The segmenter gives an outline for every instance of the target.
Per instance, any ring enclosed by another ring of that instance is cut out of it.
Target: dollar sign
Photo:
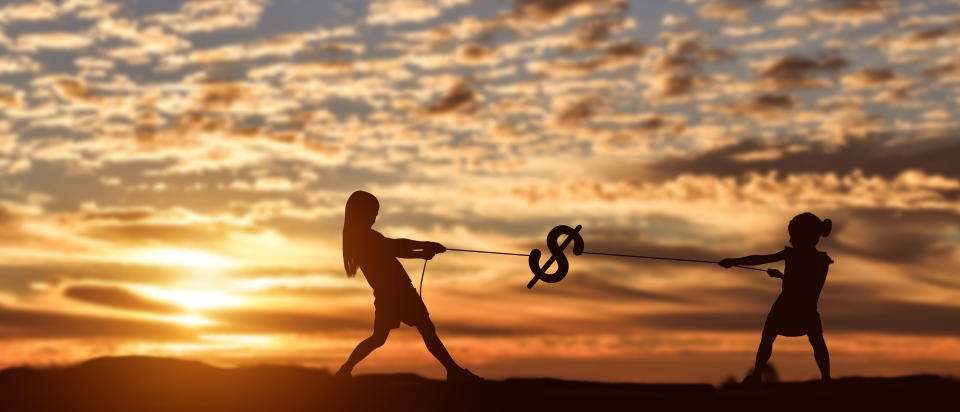
[[[583,252],[584,246],[584,242],[579,232],[583,226],[577,225],[575,229],[565,225],[560,225],[553,228],[549,233],[547,237],[547,246],[551,253],[551,255],[541,268],[540,263],[541,253],[539,249],[534,249],[530,252],[529,259],[529,266],[534,276],[527,285],[528,290],[532,288],[539,279],[549,283],[556,283],[563,279],[566,275],[569,268],[569,264],[564,251],[571,241],[574,241],[573,251],[574,255],[579,255]],[[546,273],[547,269],[556,261],[557,267],[555,272],[551,274]],[[563,242],[558,244],[559,235],[567,235]]]

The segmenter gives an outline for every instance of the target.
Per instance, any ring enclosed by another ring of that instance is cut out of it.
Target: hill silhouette
[[[194,361],[147,357],[111,357],[95,359],[71,366],[44,368],[18,367],[0,371],[0,411],[66,410],[103,411],[342,411],[416,410],[420,411],[465,410],[501,411],[506,410],[620,410],[624,409],[685,410],[770,409],[781,408],[814,410],[920,408],[952,404],[960,390],[960,381],[929,375],[888,378],[843,377],[826,386],[817,382],[768,383],[758,386],[724,385],[718,389],[708,384],[646,384],[567,381],[552,379],[513,379],[458,385],[407,374],[360,375],[348,381],[337,380],[326,370],[289,366],[263,366],[220,368]]]

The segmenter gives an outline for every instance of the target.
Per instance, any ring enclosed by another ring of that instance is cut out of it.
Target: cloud
[[[851,73],[843,77],[842,82],[844,87],[852,89],[860,89],[880,87],[884,86],[899,87],[905,87],[911,83],[910,79],[898,74],[889,68],[866,68]]]
[[[404,23],[421,22],[435,18],[441,15],[443,11],[443,5],[439,4],[435,1],[419,0],[374,0],[369,6],[366,22],[371,25],[385,25],[390,26]]]
[[[216,328],[223,332],[247,334],[252,333],[332,333],[345,331],[372,330],[373,323],[368,312],[339,316],[335,315],[307,313],[291,311],[244,309],[230,309],[205,311],[204,315],[223,323]]]
[[[476,110],[477,97],[474,91],[472,84],[462,78],[453,82],[449,89],[444,93],[438,101],[424,109],[422,113],[427,116],[446,115],[456,113],[469,113]]]
[[[28,309],[20,309],[0,306],[0,339],[20,339],[41,338],[45,339],[62,338],[97,338],[167,340],[191,340],[195,338],[195,331],[175,325],[154,321],[81,315]]]
[[[810,15],[818,21],[845,25],[860,26],[869,23],[875,23],[884,21],[899,12],[898,2],[890,0],[831,0],[820,2],[824,4],[832,4],[832,6],[811,9]]]
[[[897,135],[873,135],[862,139],[849,139],[838,145],[789,139],[776,140],[743,139],[734,144],[717,148],[697,155],[678,158],[666,158],[651,165],[650,171],[668,176],[680,173],[704,173],[719,176],[737,176],[750,171],[764,173],[776,170],[788,174],[809,172],[826,173],[832,172],[846,174],[858,169],[868,174],[892,178],[909,169],[956,178],[960,178],[960,168],[951,160],[960,155],[960,146],[949,135],[938,138],[930,138],[921,143],[903,143]],[[776,152],[776,156],[744,158],[744,153],[754,153],[759,151]]]
[[[813,76],[814,73],[824,73],[833,74],[849,65],[849,61],[841,57],[832,56],[816,59],[793,55],[789,55],[776,58],[769,59],[756,65],[758,77],[772,81],[778,88],[800,88],[823,87],[823,81]]]
[[[797,106],[796,99],[791,96],[783,94],[764,94],[755,97],[749,100],[733,104],[724,108],[733,116],[747,116],[759,119],[771,119],[781,117],[787,112]]]
[[[256,26],[266,5],[267,0],[239,0],[227,2],[223,2],[216,0],[193,0],[182,3],[179,10],[174,13],[159,13],[146,16],[145,21],[151,23],[159,23],[180,33],[204,33],[230,29],[234,30],[250,28]]]
[[[42,64],[32,59],[28,56],[19,55],[17,56],[4,56],[0,57],[0,75],[26,73],[34,73],[38,72],[43,68]]]
[[[458,61],[464,64],[478,64],[496,62],[496,51],[486,46],[479,44],[468,44],[459,47],[456,52]]]
[[[9,4],[5,5],[0,11],[0,22],[37,21],[47,21],[55,19],[59,16],[60,12],[56,4],[46,1],[37,1],[35,2],[25,2]]]
[[[745,23],[749,18],[749,10],[742,6],[734,3],[718,2],[710,2],[700,7],[697,14],[702,18],[707,19],[720,20],[724,20],[731,23]]]
[[[960,308],[947,305],[884,300],[868,301],[852,298],[842,302],[820,302],[821,319],[826,333],[849,332],[861,332],[916,335],[942,335],[955,336],[960,335],[960,326],[950,320],[960,316]],[[723,312],[710,311],[708,312],[677,312],[635,316],[637,321],[659,328],[685,330],[735,331],[759,331],[762,327],[764,318],[761,313],[749,311]],[[829,290],[830,286],[829,281],[824,290]]]
[[[183,308],[172,304],[147,298],[120,286],[98,285],[80,285],[68,285],[63,291],[63,295],[74,300],[91,303],[103,306],[121,309],[162,314],[180,314],[184,312]]]
[[[521,20],[538,20],[550,22],[562,20],[568,16],[587,17],[622,13],[630,4],[624,0],[512,0],[517,6],[509,16]]]
[[[34,33],[23,34],[17,37],[15,48],[20,51],[33,52],[40,50],[50,49],[57,50],[74,50],[83,49],[91,45],[94,41],[88,36],[83,34],[68,32],[38,32]]]

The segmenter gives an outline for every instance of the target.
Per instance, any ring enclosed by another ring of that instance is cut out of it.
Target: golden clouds
[[[743,23],[747,21],[749,17],[749,10],[742,6],[734,3],[720,2],[710,2],[700,7],[698,13],[700,17],[707,19],[724,20],[731,23]]]
[[[256,25],[267,2],[263,0],[241,0],[226,2],[214,0],[192,0],[183,3],[178,12],[155,14],[147,17],[147,22],[158,23],[182,33],[207,32],[229,29],[249,28]]]
[[[51,346],[53,339],[109,338],[112,352],[162,350],[162,339],[175,339],[192,355],[229,345],[232,356],[281,356],[303,361],[295,348],[337,361],[369,326],[369,290],[343,277],[338,246],[344,200],[357,187],[374,191],[385,205],[378,226],[388,236],[423,237],[458,246],[526,250],[558,221],[583,219],[595,245],[708,257],[780,245],[788,217],[805,208],[837,216],[838,236],[826,246],[845,263],[843,278],[872,288],[896,285],[887,296],[857,303],[864,305],[905,299],[902,291],[920,287],[947,302],[959,297],[951,277],[957,268],[958,148],[949,142],[956,129],[957,35],[949,4],[900,6],[884,1],[697,0],[664,2],[609,0],[519,0],[507,2],[396,0],[336,6],[336,2],[200,1],[103,4],[85,1],[18,3],[0,8],[0,162],[0,257],[15,263],[0,280],[1,330]],[[723,357],[751,344],[738,334],[741,313],[767,304],[776,291],[705,267],[633,266],[607,258],[585,263],[567,285],[532,296],[515,290],[515,264],[448,254],[431,262],[437,292],[430,308],[462,347],[491,358],[503,353],[538,359],[544,340],[572,342],[563,352],[593,362],[600,353],[617,360],[671,348],[647,341],[628,343],[604,330],[630,330],[684,347],[700,356],[709,351],[698,338],[737,343]],[[508,308],[531,316],[556,299],[573,307],[553,314],[554,326],[539,329],[513,318],[478,316]],[[197,263],[229,259],[237,264],[219,273],[157,263],[179,258]],[[212,289],[240,302],[239,307],[204,307]],[[716,318],[729,328],[712,329],[704,313],[715,304],[730,310]],[[909,235],[911,249],[898,252],[880,239]],[[870,329],[878,335],[910,329],[901,324]],[[615,317],[583,317],[583,304]],[[898,265],[909,261],[922,267],[922,275]],[[106,331],[105,327],[131,327],[130,334]],[[239,350],[241,332],[254,343]]]
[[[43,49],[66,50],[73,50],[86,48],[92,44],[92,39],[88,36],[83,34],[67,32],[40,32],[36,33],[23,34],[17,37],[15,44],[16,49],[29,52],[35,52]]]

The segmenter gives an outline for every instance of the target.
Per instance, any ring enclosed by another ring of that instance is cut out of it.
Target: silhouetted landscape
[[[4,411],[65,410],[126,411],[258,411],[339,410],[362,411],[389,410],[593,410],[656,409],[684,410],[728,408],[747,409],[782,407],[824,410],[909,407],[913,409],[950,404],[960,389],[960,381],[932,375],[920,375],[888,378],[846,377],[825,385],[815,381],[767,383],[757,386],[697,384],[606,383],[527,378],[469,384],[452,384],[408,374],[359,375],[350,380],[336,380],[327,370],[288,366],[256,366],[233,368],[218,368],[200,362],[150,357],[111,357],[95,359],[71,366],[42,368],[20,367],[0,371],[0,408]]]

